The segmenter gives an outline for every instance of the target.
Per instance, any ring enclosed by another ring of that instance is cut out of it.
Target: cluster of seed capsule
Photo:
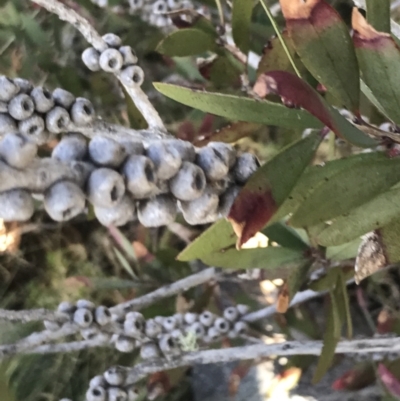
[[[137,66],[138,59],[133,49],[129,46],[122,46],[122,42],[120,37],[112,33],[107,33],[102,37],[108,48],[100,52],[93,47],[87,48],[82,54],[82,60],[89,70],[96,72],[101,70],[119,75],[122,82],[127,85],[136,85],[140,86],[143,82],[144,78],[144,73],[141,67]]]
[[[64,132],[70,128],[72,122],[75,126],[83,127],[89,124],[93,119],[95,115],[92,103],[88,100],[84,98],[77,98],[69,92],[59,88],[55,89],[52,93],[43,87],[33,87],[29,81],[20,78],[10,79],[4,76],[0,76],[0,136],[9,133],[18,133],[27,139],[32,142],[41,144],[47,141],[49,133],[57,134]]]

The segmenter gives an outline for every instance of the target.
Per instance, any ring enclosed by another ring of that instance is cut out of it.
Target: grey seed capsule
[[[83,62],[88,69],[94,72],[99,71],[101,69],[99,61],[100,57],[100,53],[95,49],[92,47],[86,48],[83,52],[81,57]]]
[[[158,344],[161,351],[164,355],[169,356],[176,355],[180,353],[180,350],[179,346],[178,341],[170,335],[169,334],[165,334],[160,337]]]
[[[43,323],[46,330],[53,332],[58,331],[60,328],[61,327],[60,324],[54,321],[52,321],[44,320]]]
[[[150,338],[157,338],[162,332],[162,326],[159,324],[153,319],[149,319],[146,321],[145,330],[145,335]]]
[[[89,383],[89,388],[98,387],[103,387],[103,388],[107,386],[107,383],[104,378],[103,375],[97,375],[92,378]]]
[[[80,187],[84,186],[87,180],[90,175],[94,170],[94,166],[92,164],[80,161],[72,161],[68,163],[68,164],[72,171],[74,175],[74,180]]]
[[[219,331],[213,326],[214,327],[210,327],[207,331],[207,335],[203,338],[204,342],[213,342],[218,341],[221,337],[221,335]]]
[[[182,329],[175,329],[169,333],[173,338],[178,340],[182,338],[184,335]]]
[[[129,401],[136,401],[139,396],[139,392],[137,388],[132,387],[128,389],[127,388],[128,400]]]
[[[118,227],[123,226],[129,222],[135,220],[136,216],[135,211],[135,205],[131,197],[125,194],[121,200],[117,205],[107,208],[101,207],[94,205],[94,211],[95,215],[101,224],[107,227],[111,225]]]
[[[52,94],[46,89],[42,87],[36,87],[31,91],[30,95],[33,101],[35,106],[35,110],[40,113],[46,113],[51,109],[53,108],[54,104],[54,99],[52,98]]]
[[[136,141],[125,139],[116,138],[115,140],[117,140],[119,144],[123,147],[127,155],[141,155],[144,153],[144,149],[143,142]]]
[[[218,213],[221,217],[227,217],[233,204],[241,189],[241,187],[234,185],[229,188],[226,192],[219,197]]]
[[[142,338],[144,333],[145,327],[145,321],[144,317],[140,314],[132,315],[127,314],[127,315],[124,322],[124,331],[126,335],[131,336],[137,338]]]
[[[228,321],[224,318],[220,318],[222,317],[218,318],[217,318],[214,323],[214,328],[221,334],[227,334],[230,329],[230,325]]]
[[[128,0],[130,9],[130,11],[134,12],[134,11],[142,9],[142,8],[144,4],[144,0]]]
[[[254,172],[259,168],[260,164],[257,159],[253,154],[249,153],[244,153],[238,157],[235,164],[232,169],[233,175],[235,179],[239,184],[243,184],[247,182]]]
[[[93,320],[93,315],[91,311],[87,309],[81,308],[77,309],[74,313],[73,319],[75,324],[76,324],[80,327],[85,328],[89,327],[92,324]]]
[[[196,157],[196,153],[195,148],[190,142],[178,139],[168,139],[170,140],[165,140],[164,142],[168,148],[173,148],[177,150],[182,160],[185,161],[194,162]]]
[[[49,134],[46,132],[44,132],[45,128],[45,123],[42,117],[34,113],[33,115],[26,119],[18,122],[18,129],[20,133],[39,145],[44,143],[48,140]]]
[[[69,181],[60,181],[51,186],[45,193],[44,202],[44,206],[46,211],[53,220],[58,221],[68,221],[84,211],[85,207],[85,195],[78,185]]]
[[[88,300],[84,299],[79,299],[76,303],[76,307],[79,308],[87,309],[91,311],[94,311],[96,307],[96,305],[92,302]]]
[[[91,102],[86,98],[78,97],[72,105],[70,112],[71,118],[73,122],[76,126],[86,126],[94,120],[95,116],[95,111],[93,106]]]
[[[206,186],[206,179],[203,170],[195,164],[185,161],[176,175],[170,180],[169,184],[171,192],[177,199],[184,201],[190,201],[199,198],[202,194]]]
[[[118,204],[121,200],[125,193],[125,185],[122,176],[115,171],[107,168],[100,168],[93,171],[89,177],[87,185],[87,191],[89,199],[94,205],[102,207],[112,207]]]
[[[200,166],[203,170],[207,178],[212,181],[218,180],[222,179],[228,174],[229,168],[228,164],[224,157],[215,149],[211,147],[207,146],[198,150],[196,157],[196,164]]]
[[[224,309],[223,314],[224,318],[231,322],[235,322],[239,317],[239,313],[236,307],[232,306],[233,307],[228,307]]]
[[[75,307],[77,306],[72,303],[67,301],[63,301],[58,305],[57,310],[59,312],[67,314],[73,314],[77,308]]]
[[[198,320],[199,316],[197,313],[187,312],[184,316],[184,320],[186,324],[190,325],[194,323]]]
[[[57,134],[66,131],[71,122],[69,114],[65,109],[59,106],[56,106],[46,114],[45,123],[46,121],[46,127],[49,132]]]
[[[17,125],[14,119],[12,118],[7,114],[0,114],[0,135],[3,135],[9,133],[17,132]]]
[[[220,180],[216,181],[212,181],[208,183],[208,188],[214,193],[219,196],[223,194],[228,190],[232,183],[232,177],[228,174],[227,176]]]
[[[199,322],[195,322],[187,328],[187,332],[195,334],[196,338],[198,339],[202,339],[206,334],[206,330],[204,326]]]
[[[111,321],[111,314],[110,310],[106,307],[101,305],[96,308],[95,311],[94,315],[96,323],[102,326],[109,324]]]
[[[29,95],[25,94],[20,94],[11,99],[8,105],[8,111],[11,117],[17,120],[22,120],[26,119],[32,115],[35,109],[34,104],[32,99]]]
[[[238,335],[234,330],[230,330],[227,335],[228,338],[231,339],[235,339],[239,336]]]
[[[178,152],[175,148],[169,147],[161,141],[158,141],[150,144],[146,151],[147,156],[151,159],[154,164],[156,169],[157,177],[161,180],[167,180],[174,176],[179,170],[182,164],[182,160]]]
[[[6,222],[17,221],[25,221],[29,220],[32,216],[34,212],[34,206],[33,199],[31,195],[28,191],[21,189],[14,189],[4,192],[0,193],[0,219],[2,219]]]
[[[163,319],[163,323],[162,324],[165,331],[169,332],[173,330],[177,327],[177,323],[176,319],[172,316],[171,317],[167,317]]]
[[[0,101],[0,113],[8,113],[8,104],[5,102]]]
[[[52,152],[52,158],[56,159],[63,162],[67,162],[75,160],[82,160],[85,158],[87,151],[87,143],[83,135],[76,133],[72,133],[74,134],[69,134],[63,137],[61,141],[56,145]]]
[[[250,309],[248,305],[240,304],[239,303],[236,307],[240,315],[241,316],[246,315],[249,311]]]
[[[18,87],[19,91],[19,93],[24,93],[28,94],[32,91],[33,87],[33,86],[28,80],[21,78],[14,78],[13,81],[14,84]]]
[[[171,196],[162,194],[155,197],[151,199],[145,200],[141,200],[138,205],[138,218],[141,224],[147,227],[159,227],[165,225],[171,224],[175,220],[177,212],[176,202]]]
[[[120,386],[124,384],[126,376],[126,372],[122,367],[118,366],[114,366],[105,371],[104,373],[104,377],[107,383],[111,386]]]
[[[75,101],[75,96],[71,93],[65,90],[60,88],[57,88],[53,91],[52,96],[54,101],[57,105],[69,110],[72,105]]]
[[[60,399],[59,401],[71,401],[73,400],[66,398],[62,398],[64,399]]]
[[[123,46],[119,48],[119,50],[123,58],[123,65],[125,66],[135,64],[138,62],[138,58],[131,46]]]
[[[152,5],[153,13],[158,14],[164,13],[168,11],[168,5],[166,1],[164,0],[158,0]]]
[[[125,151],[122,145],[121,145],[116,141],[111,138],[103,136],[96,136],[89,142],[89,155],[92,161],[99,165],[111,167],[117,167],[122,164],[122,163],[126,157]]]
[[[206,327],[208,327],[212,326],[216,318],[214,314],[208,311],[204,311],[204,312],[200,314],[199,319],[200,323]]]
[[[190,224],[193,225],[204,224],[216,221],[218,218],[218,214],[217,214],[219,199],[217,195],[206,189],[202,196],[194,200],[187,202],[180,201],[180,208],[182,211],[184,219]]]
[[[234,325],[234,330],[237,335],[242,335],[249,331],[248,330],[248,325],[246,322],[242,321],[236,321]]]
[[[120,76],[122,83],[128,86],[133,85],[141,86],[143,84],[144,80],[144,72],[142,68],[136,65],[132,65],[123,68],[120,74]]]
[[[142,345],[140,351],[140,355],[142,359],[146,360],[150,359],[154,359],[160,357],[160,351],[156,343],[151,342],[147,342]]]
[[[0,76],[0,101],[8,102],[9,101],[19,92],[19,89],[17,85],[5,76]]]
[[[99,62],[101,69],[102,69],[107,72],[115,73],[121,70],[123,63],[123,58],[120,52],[116,49],[115,49],[110,48],[103,51],[100,56]]]
[[[184,323],[184,314],[182,313],[177,313],[173,315],[173,316],[176,321],[178,327],[182,326]]]
[[[32,162],[35,157],[37,153],[37,146],[33,143],[29,142],[24,136],[16,134],[6,134],[0,143],[0,157],[11,167],[18,169],[24,169]]]
[[[180,0],[167,0],[168,7],[173,10],[182,8],[182,6],[183,2]]]
[[[85,339],[83,340],[92,340],[97,339],[97,337],[99,333],[98,329],[94,327],[88,327],[90,328],[82,329],[80,332],[81,336]]]
[[[115,34],[113,33],[108,33],[104,35],[103,34],[102,38],[106,43],[108,46],[116,48],[117,47],[121,46],[122,42],[121,38]]]
[[[224,161],[228,166],[230,169],[235,164],[236,160],[236,152],[235,148],[231,145],[226,143],[220,142],[210,142],[207,146],[211,147],[213,149],[218,153],[219,153]]]
[[[134,339],[127,337],[123,335],[119,335],[115,343],[115,348],[119,351],[124,353],[128,353],[132,352],[135,348],[136,343]]]
[[[109,388],[107,391],[107,401],[126,401],[128,400],[128,396],[125,390],[118,388]]]
[[[158,316],[154,317],[155,322],[161,325],[161,327],[164,319],[164,317],[162,316]]]
[[[99,387],[91,387],[86,393],[86,401],[106,401],[107,399],[107,394],[106,390],[102,387],[98,386]]]
[[[142,199],[149,196],[156,188],[156,177],[154,164],[149,158],[139,155],[132,155],[126,160],[122,169],[123,176],[125,177],[127,188],[136,199]]]

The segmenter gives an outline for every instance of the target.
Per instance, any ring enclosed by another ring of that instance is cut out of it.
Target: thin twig
[[[25,353],[30,354],[46,354],[63,353],[74,352],[83,350],[88,349],[100,347],[110,347],[110,343],[102,341],[103,340],[94,339],[92,340],[87,340],[71,342],[62,343],[54,344],[45,344],[29,350]]]
[[[101,52],[109,48],[102,38],[98,33],[85,18],[81,16],[75,11],[69,8],[57,0],[30,0],[33,2],[41,6],[50,12],[56,14],[60,19],[69,23],[74,26],[95,49]],[[136,106],[147,122],[150,129],[162,132],[167,132],[160,117],[148,98],[139,85],[134,84],[130,85],[126,85],[121,79],[120,73],[115,73],[115,75],[124,87],[126,91],[132,99]]]
[[[41,321],[45,320],[54,321],[60,321],[60,315],[53,311],[44,309],[21,310],[19,311],[0,309],[0,320],[3,320],[11,322],[18,322],[25,323],[35,321]]]

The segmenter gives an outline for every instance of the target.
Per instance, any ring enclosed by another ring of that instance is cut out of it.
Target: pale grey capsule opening
[[[76,303],[76,307],[79,308],[87,309],[91,311],[94,311],[96,307],[96,305],[92,302],[88,300],[84,299],[79,299]]]
[[[132,65],[124,68],[121,72],[120,77],[122,81],[125,85],[135,85],[140,86],[143,84],[144,80],[144,72],[142,68],[136,65]]]
[[[34,204],[33,199],[31,195],[28,191],[21,189],[14,189],[4,192],[0,193],[0,219],[2,219],[6,222],[19,221],[25,221],[29,220],[32,216],[34,212]]]
[[[176,149],[178,152],[182,160],[185,161],[194,162],[196,157],[196,152],[195,148],[190,142],[178,139],[169,139],[164,141],[167,147]]]
[[[130,65],[135,64],[138,62],[138,58],[131,46],[123,46],[119,48],[119,50],[123,58],[123,65],[126,66]]]
[[[173,177],[179,170],[182,164],[182,160],[179,153],[175,148],[167,146],[163,141],[158,141],[150,144],[146,151],[147,156],[151,159],[155,166],[158,178],[161,180],[167,180]]]
[[[112,167],[116,167],[120,166],[127,156],[125,150],[121,144],[111,138],[103,136],[96,136],[89,142],[89,155],[92,161],[97,164],[103,166]]]
[[[70,167],[73,174],[73,179],[76,184],[83,188],[85,185],[89,176],[94,170],[94,166],[91,164],[86,162],[80,161],[75,161],[75,160],[68,163],[69,167]]]
[[[214,325],[213,327],[221,334],[225,334],[229,332],[230,328],[230,325],[228,321],[224,318],[220,318],[222,317],[215,319]]]
[[[87,98],[78,97],[72,105],[70,112],[71,118],[74,124],[78,126],[85,126],[89,124],[93,121],[95,117],[95,113],[94,108],[91,102]]]
[[[160,337],[158,344],[161,351],[164,355],[175,355],[179,353],[180,351],[179,343],[177,339],[173,337],[169,334],[165,334]]]
[[[24,93],[28,94],[32,91],[33,87],[33,86],[27,79],[19,78],[15,78],[14,77],[13,82],[19,89],[19,93]]]
[[[171,196],[167,195],[159,195],[151,199],[139,201],[138,206],[138,218],[141,224],[147,227],[157,227],[170,224],[175,220],[177,212],[176,201]]]
[[[96,323],[102,326],[106,325],[110,323],[112,318],[110,310],[106,307],[101,305],[95,309],[95,319]]]
[[[32,116],[24,120],[18,122],[18,129],[21,134],[27,137],[31,141],[36,143],[40,145],[44,143],[48,140],[49,134],[44,132],[45,128],[45,123],[42,117],[34,113]]]
[[[0,157],[11,167],[18,169],[22,169],[26,168],[30,164],[31,164],[37,153],[37,146],[33,143],[28,141],[24,136],[17,134],[6,134],[0,143]]]
[[[194,323],[188,327],[187,331],[190,333],[193,333],[196,337],[198,339],[202,339],[206,334],[206,330],[204,326],[199,322],[196,322]]]
[[[211,327],[215,319],[216,318],[214,314],[208,311],[204,311],[204,312],[200,314],[199,319],[200,323],[206,327]]]
[[[12,118],[7,114],[0,114],[0,135],[4,135],[4,134],[17,132],[17,125],[14,119]]]
[[[115,73],[121,70],[121,69],[123,65],[123,58],[121,54],[117,49],[110,48],[103,51],[100,56],[99,62],[101,69],[102,69],[107,72]]]
[[[142,155],[144,152],[144,147],[143,143],[144,142],[127,139],[116,138],[117,142],[125,149],[126,154],[131,155]]]
[[[219,198],[216,194],[211,192],[207,190],[198,198],[194,200],[187,202],[180,201],[179,206],[183,214],[184,219],[191,225],[196,225],[205,224],[216,221],[219,218],[218,213],[218,208]]]
[[[236,160],[236,152],[235,148],[231,145],[226,143],[220,142],[211,142],[206,146],[209,146],[220,154],[224,161],[228,166],[230,169],[235,164]]]
[[[65,90],[60,88],[57,88],[53,91],[52,96],[54,101],[57,105],[69,110],[75,100],[75,96],[71,93]]]
[[[19,87],[13,82],[5,76],[0,76],[0,101],[8,102],[9,101],[19,92]]]
[[[204,191],[206,186],[206,178],[202,169],[198,166],[192,163],[184,161],[178,173],[169,181],[169,186],[172,194],[178,199],[184,201],[190,201],[196,199],[200,197]]]
[[[130,11],[135,12],[133,11],[139,10],[143,7],[144,3],[144,0],[128,0],[130,9]]]
[[[106,43],[107,45],[111,47],[116,47],[114,48],[121,46],[122,42],[121,38],[117,35],[113,33],[108,33],[104,35],[103,34],[102,38]]]
[[[89,383],[89,388],[98,387],[98,386],[103,387],[105,387],[107,384],[103,376],[104,375],[97,375],[92,378]]]
[[[236,307],[232,306],[233,307],[228,307],[224,309],[223,314],[224,318],[228,320],[229,321],[233,322],[237,320],[239,316],[239,313]]]
[[[8,111],[11,117],[17,120],[23,120],[29,118],[33,113],[35,109],[34,104],[32,99],[29,95],[25,94],[20,94],[11,99],[8,105]]]
[[[84,211],[85,207],[85,195],[78,185],[69,181],[60,181],[51,186],[45,193],[44,202],[44,206],[46,211],[53,220],[58,221],[66,221],[75,217]]]
[[[46,121],[46,127],[49,132],[57,134],[66,131],[71,121],[68,111],[60,106],[56,106],[46,114],[45,123]]]
[[[87,144],[86,140],[84,136],[78,133],[72,133],[64,136],[58,144],[54,148],[52,152],[52,158],[59,160],[63,162],[67,162],[75,160],[83,160],[87,153]]]
[[[102,225],[107,226],[107,227],[111,225],[118,227],[123,226],[129,222],[136,220],[136,211],[135,205],[131,197],[125,194],[121,200],[117,205],[107,208],[101,207],[94,205],[94,212],[96,217]]]
[[[229,169],[228,164],[223,156],[218,150],[212,148],[207,146],[198,150],[196,157],[196,164],[200,166],[203,170],[208,180],[214,181],[216,180],[220,180],[227,176]]]
[[[121,386],[125,382],[126,374],[125,370],[119,366],[114,366],[105,371],[104,373],[104,377],[108,384],[112,386]]]
[[[243,184],[247,182],[250,177],[255,173],[260,166],[260,163],[254,155],[250,153],[244,153],[238,157],[235,164],[232,169],[233,175],[235,179],[239,184]]]
[[[30,95],[33,101],[35,106],[35,110],[40,113],[45,113],[49,111],[54,105],[54,101],[52,97],[52,95],[46,88],[40,87],[36,87],[31,91]]]
[[[145,328],[145,332],[146,336],[151,338],[155,338],[162,333],[162,328],[160,324],[158,323],[153,319],[148,319],[146,322]]]
[[[89,70],[94,71],[92,72],[100,71],[101,67],[99,61],[100,57],[100,53],[95,49],[92,47],[86,48],[83,52],[81,57],[83,62]]]
[[[152,5],[153,13],[157,14],[161,14],[167,12],[168,10],[168,5],[166,0],[158,0]]]
[[[135,348],[136,343],[134,339],[127,337],[123,335],[119,335],[115,343],[115,348],[119,351],[124,353],[128,353],[132,352]]]
[[[81,308],[77,309],[74,313],[73,319],[74,323],[78,325],[79,327],[86,328],[90,326],[92,324],[93,320],[93,315],[91,311],[87,309]]]
[[[44,320],[43,323],[46,330],[54,332],[60,329],[60,327],[61,327],[59,323],[55,321]]]
[[[107,399],[107,394],[106,390],[102,387],[98,386],[99,387],[91,387],[86,393],[86,401],[106,401]]]

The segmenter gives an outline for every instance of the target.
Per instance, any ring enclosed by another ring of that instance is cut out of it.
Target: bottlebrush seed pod
[[[87,180],[90,175],[94,170],[94,166],[92,164],[80,161],[76,161],[74,160],[68,163],[68,164],[72,171],[74,175],[73,181],[77,183],[76,184],[83,188]]]
[[[107,227],[111,225],[118,227],[123,226],[129,222],[135,220],[136,216],[135,211],[135,205],[133,201],[129,195],[125,194],[121,200],[117,205],[107,208],[101,207],[94,205],[94,211],[95,215],[101,224]]]
[[[44,320],[43,323],[46,330],[53,332],[58,331],[60,328],[61,327],[59,323],[54,321]]]
[[[55,103],[55,104],[64,108],[68,111],[72,105],[75,101],[75,96],[71,93],[65,90],[60,88],[57,88],[53,91],[52,96]]]
[[[145,327],[145,335],[150,338],[157,338],[162,332],[162,326],[159,324],[153,319],[147,319]]]
[[[34,114],[25,120],[19,121],[18,125],[18,129],[19,133],[23,135],[31,141],[39,145],[44,144],[48,140],[49,134],[46,132],[44,132],[45,128],[45,123],[42,117],[34,113]]]
[[[240,304],[239,303],[236,307],[240,315],[241,316],[246,315],[249,311],[250,309],[248,305]]]
[[[121,81],[126,85],[135,85],[140,86],[143,84],[144,80],[144,72],[142,68],[136,65],[129,65],[131,66],[124,67],[121,72],[120,75]]]
[[[235,164],[236,160],[236,151],[232,145],[226,143],[220,142],[210,142],[207,146],[212,148],[215,152],[217,152],[228,166],[230,169]]]
[[[161,141],[158,141],[150,144],[146,151],[147,156],[151,159],[154,164],[156,169],[157,177],[161,180],[167,180],[174,176],[179,170],[182,164],[182,160],[178,152],[175,148],[169,147]]]
[[[45,88],[41,87],[36,87],[31,91],[30,95],[34,103],[35,109],[37,112],[42,113],[46,113],[51,109],[54,107],[54,100],[51,93]]]
[[[113,207],[119,203],[124,195],[125,191],[125,185],[122,176],[115,171],[107,168],[100,168],[95,170],[90,174],[87,185],[87,191],[89,199],[95,206],[104,207]]]
[[[32,91],[33,87],[33,86],[28,80],[21,78],[14,78],[12,82],[18,87],[18,91],[15,94],[19,92],[20,93],[24,93],[28,94]],[[2,92],[1,89],[0,87],[0,92]],[[1,77],[0,80],[1,82]]]
[[[96,323],[100,325],[100,326],[104,326],[110,323],[111,323],[111,313],[109,309],[105,306],[99,305],[101,306],[96,307],[95,312],[94,314]]]
[[[21,189],[14,189],[0,193],[0,219],[2,219],[6,222],[19,221],[25,221],[29,220],[32,216],[34,212],[34,206],[33,199],[31,195],[28,191]]]
[[[0,114],[0,135],[3,135],[9,133],[13,133],[17,132],[17,125],[14,119],[12,118],[7,114]]]
[[[98,386],[99,387],[91,387],[86,393],[86,401],[107,401],[107,394],[106,390],[102,387]]]
[[[179,154],[182,160],[185,161],[194,162],[196,157],[196,152],[194,147],[190,142],[178,139],[167,139],[169,140],[164,140],[164,142],[168,148],[174,148]]]
[[[184,323],[184,314],[182,313],[177,313],[173,315],[173,316],[176,321],[177,327],[179,327],[183,325]]]
[[[100,61],[100,54],[97,50],[92,47],[86,48],[83,52],[81,57],[83,62],[89,70],[94,71],[92,72],[100,71],[100,68],[101,70],[99,59]]]
[[[5,102],[0,101],[0,113],[8,113],[8,104]]]
[[[207,331],[207,335],[204,338],[205,343],[218,341],[221,337],[219,330],[218,330],[213,326],[214,327],[210,327]]]
[[[93,320],[93,315],[91,311],[87,309],[82,308],[78,308],[74,313],[73,319],[75,324],[76,324],[80,327],[85,328],[89,327],[92,324]]]
[[[219,197],[218,213],[220,217],[227,217],[233,204],[241,189],[241,187],[234,185],[233,185],[224,193]]]
[[[228,321],[224,318],[220,318],[222,317],[218,318],[217,318],[214,323],[214,328],[221,334],[227,334],[230,329],[230,325]]]
[[[237,183],[241,184],[245,184],[255,171],[259,168],[260,164],[257,159],[253,154],[249,153],[244,153],[238,157],[235,164],[232,169],[233,175]]]
[[[160,351],[157,344],[156,344],[152,342],[146,342],[141,346],[140,353],[141,358],[145,360],[152,359],[154,359],[160,357]]]
[[[119,335],[115,343],[115,348],[119,351],[124,353],[128,353],[132,352],[135,348],[136,342],[134,339],[127,337],[123,335]]]
[[[72,304],[72,303],[67,301],[63,301],[58,305],[57,310],[58,312],[67,314],[71,315],[75,312],[77,308],[76,305]]]
[[[138,10],[142,9],[142,8],[144,4],[144,0],[128,0],[129,4],[130,11],[133,12],[137,11]]]
[[[246,322],[242,321],[236,321],[234,325],[234,329],[233,329],[237,335],[242,335],[249,331],[248,330],[248,325]]]
[[[119,167],[127,156],[123,147],[116,141],[111,138],[103,136],[96,136],[89,142],[89,155],[92,161],[97,164],[102,166],[113,167]]]
[[[99,60],[99,63],[102,70],[107,71],[105,72],[115,73],[121,70],[123,63],[123,58],[121,54],[117,49],[110,48],[105,50],[101,53]]]
[[[84,193],[75,183],[68,181],[61,181],[54,184],[45,192],[44,201],[44,206],[46,211],[53,220],[58,221],[68,221],[84,211],[86,198]]]
[[[165,334],[160,337],[158,344],[160,349],[162,353],[166,356],[178,355],[180,352],[178,341],[169,334]]]
[[[79,308],[87,309],[91,311],[94,311],[96,307],[96,305],[92,302],[88,300],[84,299],[79,299],[76,303],[76,307]]]
[[[199,319],[200,323],[206,327],[208,327],[212,326],[216,318],[214,314],[208,311],[205,311],[200,314]]]
[[[125,178],[128,191],[137,199],[142,199],[150,195],[156,188],[156,182],[157,180],[155,172],[155,168],[153,162],[147,157],[139,155],[133,155],[128,157],[122,168],[122,173]]]
[[[202,194],[206,186],[206,179],[203,170],[195,164],[185,161],[176,175],[170,180],[169,184],[171,192],[177,199],[184,201],[190,201],[199,198]]]
[[[19,87],[13,82],[11,80],[4,76],[0,76],[0,101],[8,102],[15,96],[16,96],[19,91]]]
[[[101,387],[105,388],[107,385],[107,383],[103,375],[97,375],[92,378],[89,383],[89,388],[98,387],[100,386]]]
[[[204,326],[199,322],[195,322],[187,328],[187,332],[192,333],[196,336],[197,339],[201,339],[206,335],[206,331]]]
[[[239,317],[239,313],[236,307],[232,306],[233,307],[228,307],[224,309],[223,314],[224,318],[231,322],[235,322]]]
[[[25,94],[20,94],[12,98],[8,104],[8,111],[11,117],[17,120],[22,120],[26,119],[32,115],[35,109],[34,104],[32,99],[29,95]]]
[[[94,120],[95,116],[95,111],[93,106],[91,102],[86,98],[78,97],[72,105],[70,112],[71,118],[73,122],[76,126],[86,126]]]
[[[52,158],[56,159],[63,162],[67,162],[75,160],[83,160],[87,153],[87,143],[83,135],[76,133],[72,133],[64,136],[60,142],[55,146],[52,152]]]
[[[46,114],[45,122],[47,130],[52,133],[57,134],[66,131],[71,122],[69,114],[66,109],[59,106],[56,106]]]
[[[114,366],[105,371],[104,373],[104,377],[107,383],[111,386],[121,386],[124,384],[126,377],[126,372],[122,367],[118,366]]]
[[[104,35],[103,34],[102,38],[106,43],[109,46],[115,48],[121,46],[122,42],[121,38],[115,34],[113,33],[108,33]]]
[[[135,64],[138,62],[138,58],[131,46],[123,46],[119,48],[119,50],[123,58],[123,65],[126,66]]]
[[[159,195],[151,199],[139,201],[138,208],[138,218],[141,224],[147,227],[157,227],[166,225],[170,224],[175,220],[177,212],[176,201],[171,196],[167,195]]]
[[[134,387],[132,387],[127,389],[128,399],[128,401],[136,401],[139,396],[139,390]]]
[[[144,333],[145,327],[145,321],[144,317],[140,314],[136,314],[132,315],[128,314],[125,318],[124,325],[124,331],[126,335],[131,336],[137,338],[142,338]]]
[[[215,149],[211,147],[207,146],[198,150],[196,157],[196,164],[199,165],[204,172],[208,180],[214,181],[222,179],[228,174],[229,168],[228,164],[223,156]]]
[[[32,162],[35,157],[37,153],[37,146],[33,143],[29,142],[24,136],[16,134],[8,134],[3,137],[0,143],[0,158],[4,160],[9,166],[18,169],[23,169],[27,167]]]
[[[80,333],[84,340],[92,340],[97,339],[99,332],[100,331],[96,328],[94,327],[90,327],[85,329],[80,330]]]
[[[128,396],[125,390],[118,388],[109,388],[107,391],[107,401],[126,401],[128,400]]]
[[[184,219],[191,225],[195,225],[204,224],[216,221],[218,218],[218,213],[217,215],[219,199],[217,195],[206,188],[206,189],[202,196],[194,200],[187,202],[180,201],[180,208],[183,214]]]
[[[152,9],[154,14],[159,14],[166,13],[168,10],[168,5],[166,0],[158,0],[153,4]]]
[[[169,332],[173,330],[177,327],[177,322],[173,315],[169,317],[165,317],[162,324],[165,331]]]
[[[184,320],[186,324],[190,325],[194,323],[198,320],[199,316],[197,313],[187,312],[184,316]]]

